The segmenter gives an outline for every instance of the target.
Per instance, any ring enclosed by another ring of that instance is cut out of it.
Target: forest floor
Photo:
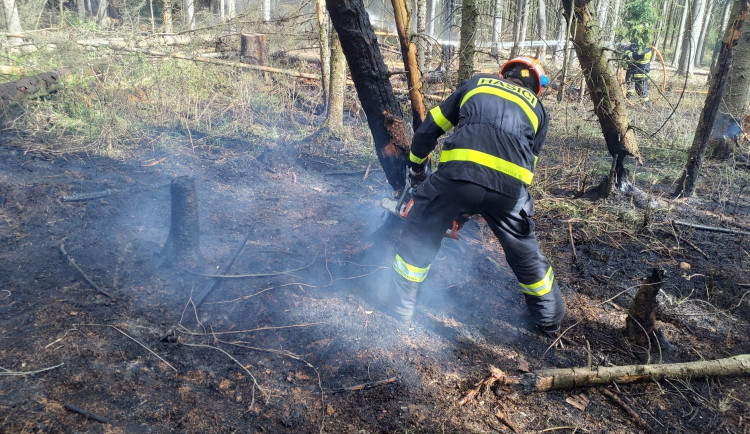
[[[604,366],[708,360],[750,352],[750,280],[747,275],[750,198],[744,189],[730,201],[713,200],[710,193],[721,188],[723,162],[707,162],[696,200],[668,201],[674,179],[657,181],[647,189],[668,205],[648,214],[621,195],[597,202],[574,198],[580,182],[564,155],[598,154],[607,165],[606,149],[594,140],[563,139],[553,124],[537,178],[545,194],[537,198],[537,234],[561,284],[569,312],[563,322],[566,339],[563,347],[550,347],[551,340],[536,334],[528,323],[524,301],[499,245],[481,221],[473,217],[462,230],[460,241],[446,239],[430,273],[413,325],[407,328],[371,307],[362,295],[387,277],[399,228],[377,204],[391,192],[380,169],[349,157],[344,143],[300,141],[259,149],[249,142],[235,141],[223,148],[151,149],[122,161],[84,154],[52,155],[38,152],[23,134],[0,136],[0,431],[7,432],[283,432],[635,432],[648,425],[656,432],[748,432],[750,384],[747,377],[697,378],[542,393],[484,390],[462,406],[458,401],[488,375],[491,365],[511,374],[547,367]],[[201,261],[188,267],[163,266],[160,251],[169,231],[171,179],[191,175],[196,183],[200,220]],[[650,350],[628,344],[622,333],[627,309],[639,284],[656,267],[665,271],[656,325],[666,340],[650,342]],[[199,275],[216,273],[243,247],[227,274],[246,276],[223,279],[197,309],[190,296],[208,288],[214,278]],[[670,225],[671,219],[730,229],[733,234]],[[110,194],[92,200],[66,201],[66,196],[108,190]]]

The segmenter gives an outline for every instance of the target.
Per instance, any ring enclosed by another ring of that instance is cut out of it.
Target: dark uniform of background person
[[[414,204],[408,214],[397,251],[389,284],[378,288],[377,297],[380,308],[401,321],[411,321],[420,288],[439,249],[445,231],[458,216],[481,214],[502,245],[507,261],[519,282],[533,320],[540,332],[551,335],[558,331],[565,308],[552,268],[540,249],[534,233],[533,201],[527,189],[532,180],[538,157],[547,133],[549,117],[538,96],[548,80],[536,59],[522,57],[510,60],[501,67],[500,74],[479,75],[462,82],[458,89],[441,104],[432,109],[413,137],[409,165],[412,185],[418,184],[414,190]],[[427,176],[425,170],[429,154],[435,149],[438,137],[456,127],[456,131],[445,140],[437,171]]]
[[[626,73],[625,81],[627,88],[627,96],[630,98],[636,94],[640,97],[645,104],[650,104],[648,84],[651,60],[653,55],[653,50],[649,47],[642,47],[635,43],[631,43],[625,47],[622,59]]]

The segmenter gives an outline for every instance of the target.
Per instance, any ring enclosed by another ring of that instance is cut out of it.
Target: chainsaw
[[[398,199],[386,197],[381,200],[381,207],[383,208],[391,214],[405,220],[409,212],[414,203],[412,196],[413,188],[407,178],[406,184]],[[444,236],[455,240],[459,240],[458,232],[460,229],[460,225],[455,219],[452,223],[451,228],[447,229]]]

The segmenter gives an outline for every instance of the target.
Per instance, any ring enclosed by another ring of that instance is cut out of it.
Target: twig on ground
[[[356,391],[368,389],[384,385],[393,383],[396,381],[396,377],[392,377],[387,379],[364,383],[353,386],[342,388],[330,390],[326,392],[330,394],[352,391]]]
[[[684,242],[701,254],[704,258],[709,259],[710,257],[696,245],[696,244],[682,236],[676,226],[676,222],[673,220],[670,222],[673,228],[674,233],[673,234],[678,240]]]
[[[87,275],[78,265],[75,261],[67,252],[64,245],[65,237],[60,242],[59,246],[59,250],[72,266],[81,274],[85,281],[91,285],[95,289],[100,293],[106,296],[111,299],[115,299],[112,295],[105,291],[90,279]]]
[[[178,372],[176,368],[156,353],[152,350],[140,342],[123,331],[117,327],[112,325],[106,324],[82,324],[82,326],[97,327],[108,327],[114,329],[140,346],[156,357],[170,367],[174,372]]]
[[[737,235],[750,235],[750,232],[744,231],[734,230],[725,228],[695,224],[678,220],[672,220],[672,223],[678,225],[689,227],[700,230]]]
[[[114,421],[98,415],[89,411],[83,409],[79,407],[69,404],[64,404],[64,408],[72,412],[82,415],[88,419],[98,422],[113,425],[118,424]]]
[[[244,274],[226,275],[228,274],[208,274],[200,273],[185,269],[183,270],[191,274],[200,276],[204,277],[217,278],[237,278],[260,277],[269,277],[283,275],[288,274],[306,269],[313,265],[316,260],[318,256],[317,254],[310,263],[304,266],[297,268],[283,271],[266,273]]]
[[[458,405],[462,406],[472,399],[484,388],[488,388],[492,387],[495,383],[499,381],[502,383],[504,383],[506,379],[504,372],[499,369],[495,368],[494,366],[490,366],[490,372],[489,376],[485,379],[476,384],[476,386],[468,392],[458,401]]]
[[[222,268],[219,274],[223,275],[227,272],[241,252],[253,232],[249,231],[244,238],[238,245],[232,256]],[[216,278],[212,278],[212,279],[202,292],[193,300],[194,307],[197,309],[202,304],[205,299],[215,288],[219,284],[220,280]]]
[[[64,363],[60,363],[60,364],[53,366],[37,370],[29,371],[14,371],[6,369],[7,368],[0,367],[1,373],[0,371],[0,376],[22,376],[33,375],[44,372],[54,369],[58,368],[64,365]]]
[[[571,246],[573,255],[574,263],[578,264],[578,259],[574,242],[574,240],[572,228],[572,222],[569,221],[568,224],[569,233],[570,241]]]
[[[602,388],[601,391],[614,402],[627,412],[640,428],[644,429],[648,433],[654,432],[650,425],[629,405],[619,396],[610,390],[606,388]]]

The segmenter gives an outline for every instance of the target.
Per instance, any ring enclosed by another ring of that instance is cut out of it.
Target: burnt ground
[[[750,389],[747,376],[653,382],[606,388],[627,405],[618,405],[601,387],[543,393],[507,390],[483,391],[463,406],[457,402],[495,367],[512,374],[539,368],[692,361],[750,353],[747,236],[681,228],[682,242],[677,242],[670,226],[654,215],[640,232],[627,219],[604,221],[595,204],[580,200],[584,215],[572,222],[555,204],[572,196],[572,186],[560,182],[538,201],[537,234],[555,266],[569,310],[565,346],[550,349],[550,340],[534,334],[527,323],[523,301],[500,248],[479,220],[468,221],[460,241],[446,240],[427,281],[413,327],[404,327],[371,307],[362,295],[386,276],[397,236],[377,202],[390,191],[382,172],[315,143],[293,143],[260,150],[240,141],[221,149],[143,153],[124,162],[86,155],[53,156],[25,150],[22,137],[4,137],[0,149],[0,432],[167,432],[508,432],[623,432],[643,431],[626,406],[657,432],[747,432]],[[200,214],[201,263],[162,267],[160,251],[169,231],[170,179],[186,175],[195,178]],[[638,285],[656,266],[666,270],[657,324],[666,341],[652,341],[650,360],[643,348],[629,345],[622,335],[626,311]],[[741,230],[750,226],[741,204],[728,208],[705,198],[671,208],[667,217]],[[245,236],[247,241],[228,273],[247,277],[224,278],[197,310],[190,296],[206,289],[213,279],[198,274],[214,274],[229,261]],[[90,201],[63,201],[64,196],[119,188],[117,192]],[[553,169],[561,142],[549,139],[546,164]],[[98,288],[89,284],[61,253],[60,245]],[[69,405],[86,410],[110,422],[97,421],[70,410]],[[628,200],[610,206],[629,208]]]

